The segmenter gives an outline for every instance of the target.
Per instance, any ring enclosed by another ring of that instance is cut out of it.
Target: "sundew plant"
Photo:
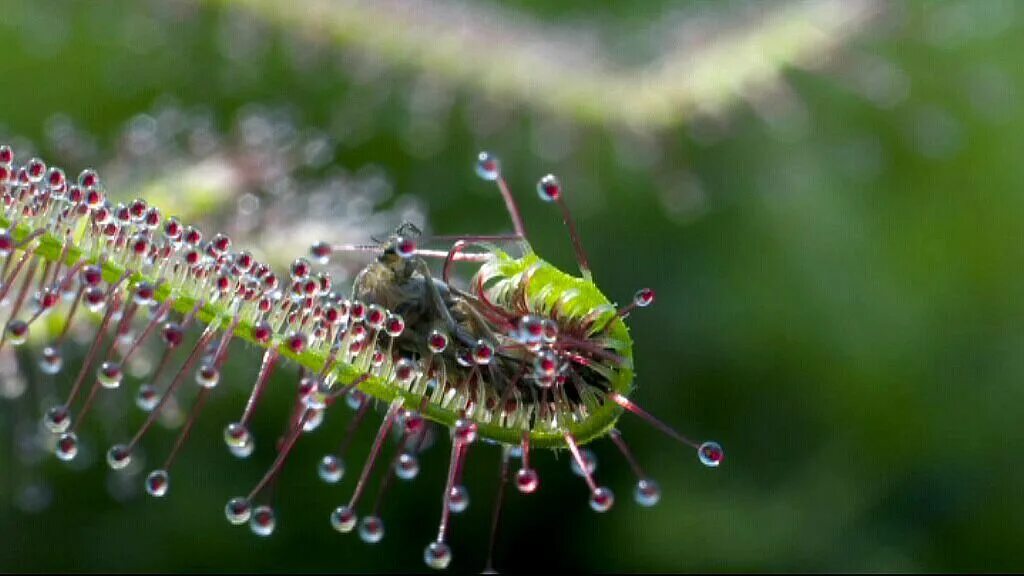
[[[704,1],[377,0],[8,0],[0,9],[0,570],[7,572],[733,572],[1020,572],[1024,509],[1017,428],[1021,401],[1022,176],[1024,9],[1014,0],[742,0]]]
[[[560,209],[576,254],[580,276],[569,275],[542,260],[529,245],[518,205],[501,173],[499,159],[483,151],[475,163],[480,178],[496,181],[512,219],[515,234],[427,238],[411,223],[402,223],[391,236],[374,244],[338,245],[322,240],[311,247],[311,256],[324,265],[335,252],[366,253],[373,261],[356,275],[350,290],[335,286],[331,276],[305,258],[295,259],[282,277],[222,233],[209,236],[141,199],[115,205],[108,200],[99,174],[84,169],[75,180],[36,157],[17,163],[11,146],[0,145],[0,175],[6,208],[0,242],[4,257],[2,297],[11,301],[0,345],[21,346],[35,327],[56,315],[56,335],[47,341],[37,362],[41,372],[54,377],[62,373],[64,340],[78,313],[100,316],[80,368],[72,378],[64,400],[45,410],[44,425],[54,436],[55,457],[68,463],[78,456],[86,423],[99,394],[119,393],[133,355],[152,338],[162,350],[153,372],[136,374],[144,381],[134,393],[136,406],[148,415],[130,437],[106,449],[106,464],[115,471],[127,468],[141,442],[167,406],[185,400],[187,416],[163,462],[144,477],[145,492],[158,499],[170,496],[171,470],[217,384],[230,351],[244,341],[265,349],[248,398],[238,419],[225,425],[223,436],[228,452],[242,459],[252,455],[257,440],[249,430],[271,375],[281,363],[298,364],[292,413],[276,442],[277,458],[247,494],[227,500],[223,513],[231,524],[246,524],[258,536],[272,536],[277,524],[272,488],[301,435],[316,431],[332,407],[348,403],[355,412],[337,451],[323,457],[318,472],[323,481],[334,485],[346,477],[346,453],[351,435],[376,406],[387,406],[371,449],[359,470],[350,498],[329,513],[330,525],[341,534],[357,530],[362,540],[373,545],[384,537],[383,505],[391,478],[415,480],[423,444],[449,437],[450,457],[436,538],[424,547],[423,560],[430,568],[446,569],[453,559],[446,532],[453,517],[469,507],[469,491],[462,478],[462,467],[476,441],[496,445],[501,454],[490,546],[494,546],[513,457],[518,463],[513,485],[522,493],[534,493],[541,482],[530,458],[536,449],[566,449],[588,490],[590,507],[600,513],[612,509],[615,492],[595,480],[593,456],[581,446],[598,438],[610,437],[637,476],[633,499],[642,506],[654,506],[662,496],[659,485],[644,473],[614,423],[626,409],[692,448],[705,466],[718,468],[725,454],[717,443],[690,441],[628,399],[633,387],[632,341],[623,320],[633,311],[653,304],[654,290],[641,288],[627,305],[616,307],[597,288],[558,178],[550,174],[538,180],[537,195]],[[385,474],[371,508],[359,503],[378,462]],[[477,268],[466,280],[457,284],[454,269],[462,264]],[[392,456],[381,459],[391,431],[397,436]],[[494,244],[511,243],[522,253],[514,257]],[[430,242],[448,246],[442,249],[420,248]],[[491,552],[484,569],[494,570]]]

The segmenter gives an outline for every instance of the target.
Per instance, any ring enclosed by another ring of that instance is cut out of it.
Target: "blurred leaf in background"
[[[7,0],[1,9],[0,138],[74,170],[90,165],[108,169],[123,199],[154,194],[216,227],[248,225],[245,244],[304,255],[310,241],[294,236],[308,210],[331,241],[388,232],[394,221],[419,216],[435,233],[495,233],[509,228],[499,195],[473,175],[472,158],[480,148],[499,154],[539,254],[572,270],[572,251],[557,214],[532,199],[537,176],[554,171],[564,182],[600,287],[621,302],[642,285],[658,290],[657,310],[632,317],[640,401],[686,431],[722,441],[730,456],[722,468],[708,473],[686,452],[626,416],[620,427],[665,493],[658,508],[640,509],[625,500],[633,480],[611,445],[596,444],[600,475],[624,497],[612,514],[594,516],[580,480],[564,472],[566,460],[538,455],[544,487],[531,499],[509,494],[497,568],[548,567],[594,571],[719,570],[995,571],[1021,569],[1024,508],[1018,401],[1023,400],[1022,199],[1024,7],[1015,2],[603,2],[599,13],[592,2],[410,3],[232,0],[209,2]],[[31,446],[41,395],[54,386],[35,370],[31,351],[18,350],[25,374],[4,374],[5,386],[29,390],[1,407],[0,566],[3,570],[414,571],[440,504],[444,456],[431,453],[418,484],[394,489],[384,512],[389,534],[375,549],[330,530],[327,514],[347,494],[318,483],[314,465],[342,431],[340,419],[300,444],[281,481],[277,533],[261,540],[222,521],[223,502],[253,483],[273,454],[258,451],[253,462],[228,460],[220,441],[221,427],[237,413],[257,357],[238,354],[227,372],[247,375],[213,401],[180,465],[173,495],[159,502],[139,496],[142,478],[125,485],[99,464],[72,471]],[[454,525],[455,569],[482,567],[497,455],[481,453],[465,473],[475,503]],[[287,411],[287,378],[281,377],[255,432],[270,438]],[[123,437],[127,406],[113,406],[102,426]],[[352,450],[365,454],[371,437],[364,433]],[[337,202],[340,212],[320,211],[317,202]]]

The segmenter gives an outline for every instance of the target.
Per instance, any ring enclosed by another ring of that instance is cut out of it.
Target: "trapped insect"
[[[568,450],[574,472],[584,479],[593,510],[606,513],[616,500],[611,489],[596,481],[593,455],[582,445],[607,436],[637,476],[633,499],[642,506],[656,505],[661,495],[657,483],[646,475],[614,424],[626,410],[695,450],[701,463],[717,468],[725,455],[718,443],[690,441],[628,399],[633,386],[632,342],[624,320],[631,312],[654,302],[654,291],[642,288],[628,305],[616,308],[597,287],[557,179],[549,174],[537,183],[539,197],[560,207],[580,268],[580,278],[559,270],[532,252],[520,213],[495,157],[481,152],[475,169],[480,177],[496,182],[513,221],[514,235],[424,238],[414,226],[404,224],[383,241],[364,245],[315,244],[310,251],[317,265],[326,265],[337,252],[365,253],[370,260],[347,291],[333,284],[330,274],[303,257],[294,261],[286,277],[277,275],[247,251],[235,251],[227,235],[209,237],[139,199],[127,205],[108,203],[99,175],[87,169],[72,183],[62,171],[34,158],[16,165],[13,150],[0,146],[0,180],[4,203],[0,250],[3,259],[0,298],[11,303],[0,346],[22,346],[45,315],[60,315],[59,328],[41,351],[39,369],[53,376],[61,372],[69,327],[89,312],[99,318],[80,371],[65,381],[66,399],[45,411],[44,424],[53,433],[55,455],[63,461],[75,460],[97,398],[127,386],[125,368],[142,347],[154,345],[162,351],[154,369],[135,390],[135,405],[148,415],[136,431],[107,449],[106,462],[113,470],[127,469],[137,448],[169,404],[190,401],[187,416],[165,460],[145,477],[145,490],[156,498],[172,496],[171,471],[208,399],[218,387],[225,362],[235,340],[246,340],[264,350],[254,383],[238,418],[224,427],[224,440],[230,453],[243,459],[255,452],[256,440],[250,430],[272,373],[289,359],[300,366],[292,412],[276,445],[277,458],[248,493],[228,499],[223,511],[228,521],[268,537],[276,528],[272,486],[301,435],[313,432],[341,400],[355,411],[337,450],[321,458],[317,473],[324,482],[339,483],[347,476],[346,453],[354,433],[379,403],[386,411],[347,500],[324,509],[324,520],[341,533],[356,531],[367,544],[381,541],[386,530],[381,507],[391,479],[414,480],[424,446],[446,429],[450,438],[449,468],[440,506],[438,532],[426,544],[422,558],[429,567],[443,569],[453,561],[447,538],[452,517],[469,506],[469,490],[462,482],[463,465],[480,441],[499,446],[501,465],[486,569],[492,570],[503,494],[510,480],[521,493],[535,493],[541,480],[531,463],[538,449]],[[371,504],[364,502],[367,483],[380,464],[381,485]],[[384,448],[392,431],[398,442],[390,451]],[[458,269],[473,270],[466,281],[457,276]]]

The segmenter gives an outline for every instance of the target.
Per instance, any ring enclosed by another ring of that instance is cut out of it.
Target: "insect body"
[[[358,275],[352,288],[355,301],[379,305],[402,314],[407,327],[395,346],[404,354],[431,359],[421,368],[434,376],[442,396],[453,394],[449,416],[452,422],[466,414],[475,421],[483,437],[502,442],[520,443],[524,431],[535,446],[566,446],[560,426],[568,426],[578,441],[585,442],[606,431],[617,409],[604,400],[609,392],[628,393],[632,381],[631,342],[624,324],[612,305],[591,282],[565,274],[529,251],[515,259],[500,249],[487,247],[482,264],[464,291],[432,276],[425,259],[413,252],[399,257],[394,246],[410,240],[395,234],[383,248],[381,256]],[[430,351],[428,341],[433,334],[451,341],[442,351]]]

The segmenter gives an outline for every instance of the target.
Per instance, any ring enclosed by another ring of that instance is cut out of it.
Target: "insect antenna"
[[[423,249],[417,247],[416,242],[410,238],[399,237],[398,250],[405,257],[414,255],[426,258],[449,260],[449,259],[460,262],[485,263],[493,257],[487,253],[454,253],[450,250]],[[334,245],[324,242],[317,242],[311,246],[310,253],[320,264],[327,264],[334,253],[361,253],[380,254],[384,252],[384,247],[380,245],[362,245],[348,244]]]
[[[464,253],[452,254],[451,250],[446,251],[442,250],[418,249],[414,252],[418,256],[437,259],[451,259],[457,262],[486,263],[494,257],[488,253]]]
[[[472,243],[482,243],[487,242],[496,243],[519,242],[525,239],[518,235],[508,234],[486,235],[464,235],[458,234],[456,235],[437,235],[421,238],[425,241],[452,242],[460,240]]]
[[[684,436],[624,396],[616,392],[612,392],[609,396],[616,404],[645,420],[648,424],[681,443],[689,446],[697,450],[699,459],[706,467],[718,467],[724,458],[724,451],[718,443],[711,441],[700,443],[694,441]]]

